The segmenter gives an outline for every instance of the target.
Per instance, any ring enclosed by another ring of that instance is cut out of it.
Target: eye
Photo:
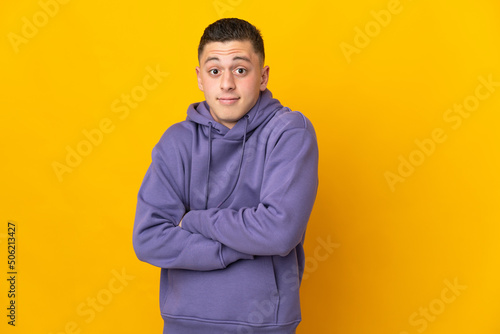
[[[217,69],[213,69],[209,70],[209,73],[213,75],[215,75],[219,74],[219,70]]]
[[[242,68],[237,68],[236,71],[237,74],[244,74],[248,71],[246,69]]]

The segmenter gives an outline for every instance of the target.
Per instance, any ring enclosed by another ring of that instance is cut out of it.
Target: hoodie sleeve
[[[177,226],[186,210],[182,200],[182,194],[184,174],[182,160],[179,153],[171,146],[167,149],[159,143],[153,150],[152,157],[152,162],[147,171],[139,191],[133,233],[133,245],[137,256],[140,260],[162,268],[174,268],[204,271],[224,268],[231,263],[240,259],[252,259],[252,256],[238,252],[218,242],[205,237],[199,234],[191,233]],[[170,152],[167,160],[165,152]]]
[[[188,212],[183,219],[182,228],[215,240],[236,250],[247,254],[267,256],[274,255],[285,256],[302,241],[317,192],[318,182],[318,150],[316,137],[312,125],[308,122],[308,127],[288,129],[282,132],[267,159],[263,180],[260,203],[254,207],[248,207],[237,210],[226,208],[212,208],[205,210],[196,210]]]

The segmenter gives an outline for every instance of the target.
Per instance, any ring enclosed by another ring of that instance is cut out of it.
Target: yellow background
[[[1,269],[0,297],[1,333],[161,333],[162,325],[158,303],[159,270],[135,259],[131,239],[137,192],[150,160],[151,149],[168,126],[184,119],[188,104],[204,99],[195,82],[196,49],[204,27],[219,18],[234,16],[249,20],[261,30],[266,44],[266,63],[271,67],[269,89],[285,105],[305,113],[316,127],[320,148],[320,189],[306,238],[306,275],[301,289],[303,320],[297,333],[386,334],[450,333],[500,334],[499,126],[500,86],[483,87],[479,78],[500,83],[500,4],[494,0],[463,1],[387,0],[329,2],[316,0],[271,2],[256,0],[184,1],[120,1],[74,0],[47,8],[52,15],[44,14],[43,5],[54,1],[0,1],[0,94],[1,178],[0,213]],[[7,221],[17,222],[17,327],[7,326]],[[67,147],[85,149],[85,131],[96,129],[107,119],[111,128],[77,165],[58,179],[53,163],[66,164]],[[114,111],[123,94],[139,93],[150,68],[167,73],[128,114]],[[446,121],[450,107],[473,102],[477,90],[484,97],[468,116]],[[420,164],[392,185],[387,179],[388,172],[397,175],[401,159],[411,158]],[[415,141],[429,142],[435,129],[441,130],[446,139],[422,156]],[[456,283],[461,287],[455,293],[446,286]],[[350,44],[352,53],[341,49]]]

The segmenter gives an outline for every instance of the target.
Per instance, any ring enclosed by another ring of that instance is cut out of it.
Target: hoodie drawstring
[[[243,135],[243,139],[242,148],[238,169],[237,175],[234,183],[231,189],[226,196],[223,201],[220,202],[217,206],[218,209],[231,195],[235,189],[238,182],[242,166],[244,156],[247,132],[249,121],[249,116],[245,114],[245,130]],[[212,148],[212,122],[209,122],[208,145],[208,158],[207,175],[206,182],[205,205],[205,209],[209,208],[208,207],[209,188],[210,176],[210,171]]]
[[[207,174],[206,183],[205,204],[205,209],[209,208],[208,207],[209,186],[210,177],[210,173],[212,146],[212,122],[209,122],[208,139],[208,159]]]
[[[219,208],[231,195],[235,189],[238,182],[242,166],[243,159],[245,150],[246,139],[248,126],[249,122],[249,117],[250,116],[246,115],[244,116],[246,120],[244,133],[242,146],[242,150],[238,168],[238,172],[234,183],[230,191],[224,199],[224,200],[217,205],[217,208]]]

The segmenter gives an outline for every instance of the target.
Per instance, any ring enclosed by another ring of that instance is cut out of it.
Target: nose
[[[224,71],[224,72],[221,77],[220,88],[223,90],[231,90],[235,88],[235,82],[233,77],[233,73],[230,71]]]

